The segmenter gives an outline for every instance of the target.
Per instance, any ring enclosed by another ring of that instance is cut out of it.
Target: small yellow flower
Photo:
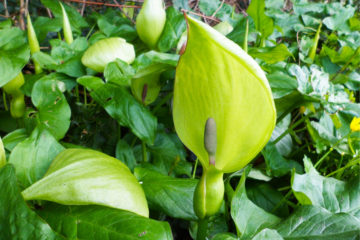
[[[352,132],[359,131],[360,131],[360,118],[354,117],[350,125],[350,128]]]

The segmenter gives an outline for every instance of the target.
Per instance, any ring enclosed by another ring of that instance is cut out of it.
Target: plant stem
[[[192,175],[192,179],[195,179],[196,172],[198,164],[199,159],[197,157],[196,160]]]
[[[143,162],[147,162],[147,151],[146,144],[143,140],[142,143],[142,150]]]
[[[288,192],[278,203],[271,211],[271,213],[274,213],[283,203],[287,201],[287,199],[291,196],[292,192],[292,190],[291,188],[289,192],[288,190]]]
[[[85,108],[87,105],[87,94],[86,87],[84,87],[84,102]]]
[[[196,240],[205,240],[207,235],[208,219],[206,216],[204,219],[200,219],[198,220],[198,224],[197,235]]]
[[[77,102],[80,102],[79,88],[77,84],[75,87],[75,92],[77,100]]]
[[[324,156],[319,159],[321,160],[318,160],[314,166],[314,168],[317,168],[324,160],[324,159],[335,149],[331,147],[325,154]]]
[[[306,117],[304,117],[302,118],[296,122],[285,131],[278,137],[273,141],[274,146],[277,143],[291,131],[296,127],[301,124],[301,123],[305,121]]]
[[[3,91],[3,100],[4,106],[6,111],[9,111],[7,104],[6,95],[5,91]]]
[[[357,158],[357,159],[350,161],[346,164],[347,165],[343,167],[336,170],[332,172],[325,176],[328,177],[334,175],[336,173],[343,171],[348,168],[352,166],[358,164],[356,163],[360,163],[360,158]]]
[[[247,18],[246,22],[245,35],[243,45],[243,49],[247,54],[248,50],[248,39],[249,25],[249,21]]]

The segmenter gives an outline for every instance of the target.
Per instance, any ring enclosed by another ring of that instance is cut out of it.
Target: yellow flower
[[[359,131],[360,131],[360,118],[354,117],[350,125],[350,128],[352,132]]]

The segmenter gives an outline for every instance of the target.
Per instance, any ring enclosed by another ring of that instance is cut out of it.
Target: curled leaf
[[[73,41],[73,37],[70,22],[68,17],[66,11],[61,3],[60,4],[62,10],[63,20],[63,24],[64,38],[66,42],[66,43],[71,44]]]
[[[96,204],[130,211],[146,217],[148,217],[149,213],[147,204],[144,193],[140,185],[125,164],[118,160],[103,153],[87,149],[67,149],[61,153],[56,157],[43,178],[23,191],[22,193],[25,200],[46,200],[68,205],[81,205]]]
[[[176,71],[174,91],[173,113],[175,128],[180,138],[186,146],[198,156],[204,168],[209,168],[208,154],[204,146],[204,135],[205,125],[208,118],[212,118],[216,121],[217,135],[217,143],[215,168],[223,172],[232,172],[242,168],[259,153],[268,141],[275,126],[276,116],[274,103],[269,85],[264,73],[255,61],[237,45],[209,26],[188,16],[188,38],[186,50],[180,58]]]
[[[107,64],[114,61],[118,58],[123,61],[129,64],[133,62],[135,58],[135,53],[133,45],[126,42],[126,40],[122,38],[108,38],[100,40],[87,49],[83,56],[81,60],[83,64],[87,67],[92,69],[98,72],[103,72]]]
[[[38,40],[33,26],[31,20],[29,13],[27,16],[27,32],[30,49],[31,54],[33,54],[37,52],[40,52],[40,48]],[[33,60],[36,74],[38,74],[42,72],[42,69],[39,63],[35,60]]]

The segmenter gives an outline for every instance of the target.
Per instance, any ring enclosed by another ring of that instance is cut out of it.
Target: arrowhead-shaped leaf
[[[216,168],[224,172],[231,172],[241,169],[263,148],[270,137],[275,125],[276,112],[270,88],[264,73],[256,62],[237,45],[209,26],[188,16],[188,40],[185,52],[180,58],[176,71],[176,75],[174,91],[173,114],[176,131],[185,145],[197,155],[204,167],[209,167],[208,154],[204,147],[204,134],[205,124],[208,118],[213,118],[216,123],[217,133]]]

